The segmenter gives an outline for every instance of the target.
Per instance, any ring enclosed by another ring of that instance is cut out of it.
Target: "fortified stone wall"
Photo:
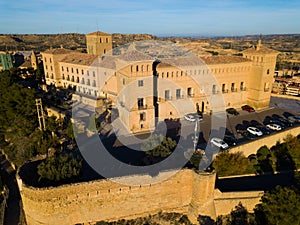
[[[216,214],[219,215],[228,215],[231,211],[235,209],[235,205],[236,207],[240,202],[249,212],[253,212],[254,210],[255,205],[260,203],[260,200],[264,192],[262,191],[237,192],[229,192],[221,193],[219,189],[215,189],[214,194],[214,203],[216,210]]]
[[[160,211],[177,212],[187,214],[189,204],[191,203],[194,171],[190,170],[182,170],[169,179],[160,183],[149,185],[143,185],[143,176],[136,176],[136,179],[141,180],[141,186],[127,186],[108,180],[101,180],[92,182],[69,185],[53,188],[46,188],[40,189],[24,186],[20,187],[22,199],[28,225],[47,224],[71,224],[93,222],[102,220],[111,221],[121,219],[129,219],[156,213]],[[212,178],[215,182],[215,174],[205,174],[203,180],[203,186],[199,185],[199,189],[205,189],[208,181]]]

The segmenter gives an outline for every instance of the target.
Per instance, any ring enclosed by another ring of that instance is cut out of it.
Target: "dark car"
[[[285,125],[287,127],[292,127],[294,124],[290,121],[287,119],[280,117],[276,118],[276,120],[277,120],[281,123]]]
[[[244,132],[243,134],[242,132],[242,136],[246,139],[249,140],[253,140],[257,138],[258,137],[248,132]]]
[[[229,114],[235,115],[239,115],[239,113],[236,109],[232,108],[228,108],[227,110],[226,108],[226,112]]]
[[[225,135],[224,140],[229,146],[235,146],[237,143],[237,139],[235,137],[231,136],[226,136]]]
[[[244,110],[250,112],[255,112],[254,108],[248,105],[245,105],[241,107],[243,111]]]
[[[271,130],[264,126],[260,126],[257,128],[259,128],[261,132],[265,135],[271,134],[273,132]]]

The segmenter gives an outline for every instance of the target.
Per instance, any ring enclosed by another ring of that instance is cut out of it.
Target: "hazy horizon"
[[[43,34],[64,33],[87,33],[99,30],[110,33],[145,33],[157,36],[238,36],[261,34],[289,34],[300,33],[300,2],[297,0],[292,0],[288,1],[280,0],[275,1],[271,0],[262,1],[254,0],[209,0],[200,0],[196,1],[188,0],[154,0],[150,2],[144,2],[137,0],[112,0],[109,2],[90,0],[85,1],[73,0],[60,1],[56,0],[51,1],[41,0],[29,0],[20,2],[8,1],[4,1],[0,2],[1,33],[14,34],[35,34],[39,33]]]

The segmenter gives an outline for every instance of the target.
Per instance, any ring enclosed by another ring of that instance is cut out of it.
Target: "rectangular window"
[[[246,89],[245,84],[246,83],[242,82],[240,84],[240,89],[241,91],[245,91]]]
[[[93,77],[95,77],[95,71],[93,71]]]
[[[222,84],[222,93],[226,93],[226,84]]]
[[[234,92],[235,92],[235,83],[231,83],[231,91]]]
[[[176,99],[180,99],[181,97],[181,89],[176,89]]]
[[[145,121],[146,119],[146,113],[140,113],[140,121]]]
[[[187,89],[187,93],[188,97],[194,97],[193,88],[190,87]]]
[[[143,86],[143,80],[138,80],[138,86],[141,87]]]
[[[137,99],[138,109],[142,109],[145,108],[144,102],[144,98],[139,98]]]
[[[212,88],[212,94],[217,94],[217,90],[216,85],[213,85]]]
[[[63,66],[61,67],[62,71],[64,71],[64,67]]]
[[[165,90],[165,100],[170,100],[171,99],[170,95],[170,91],[169,90]]]

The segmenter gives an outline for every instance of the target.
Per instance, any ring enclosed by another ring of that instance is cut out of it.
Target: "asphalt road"
[[[4,221],[4,225],[18,225],[20,214],[20,200],[21,200],[19,191],[15,177],[15,170],[11,167],[9,162],[6,160],[5,156],[1,154],[0,157],[0,163],[4,173],[4,182],[7,187],[8,187],[9,191],[9,196],[7,200],[7,206],[5,212]]]

